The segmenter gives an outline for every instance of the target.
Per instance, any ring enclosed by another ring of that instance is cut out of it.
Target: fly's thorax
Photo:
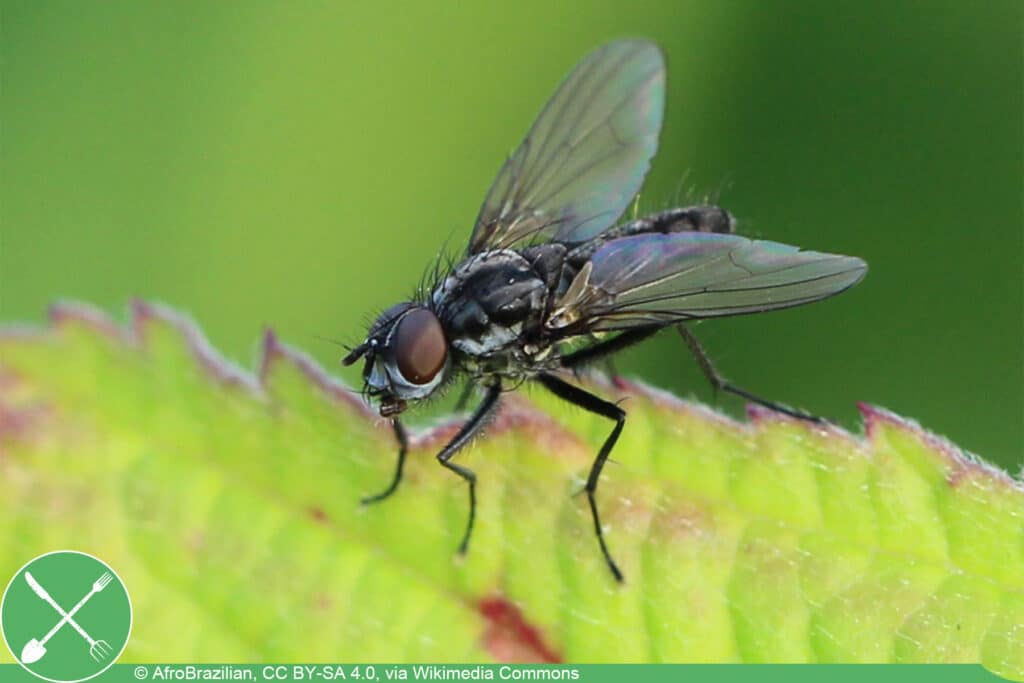
[[[433,292],[432,301],[453,348],[469,356],[485,356],[504,353],[523,344],[538,328],[545,309],[548,289],[529,261],[514,250],[496,250],[475,255],[458,266]]]

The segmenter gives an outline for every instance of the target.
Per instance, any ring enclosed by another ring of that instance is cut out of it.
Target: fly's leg
[[[640,342],[652,336],[661,329],[661,326],[647,326],[626,331],[610,339],[605,340],[591,346],[580,349],[562,358],[559,364],[568,369],[573,370],[589,363],[606,357]]]
[[[615,421],[615,426],[603,444],[592,465],[585,487],[597,537],[603,556],[616,581],[623,582],[624,576],[613,559],[606,544],[596,502],[596,491],[602,469],[618,439],[625,422],[626,414],[621,408],[590,393],[549,374],[540,374],[537,379],[546,388],[558,397],[586,410]]]
[[[473,386],[472,382],[467,382],[464,387],[453,409],[456,412],[462,412],[465,408],[472,394]]]
[[[612,358],[609,355],[604,362],[606,371],[611,382],[618,390],[625,390],[627,385],[619,373]]]
[[[473,527],[475,518],[476,497],[475,492],[476,474],[467,468],[450,461],[454,455],[481,429],[487,418],[497,406],[501,391],[500,384],[496,383],[488,387],[484,399],[455,436],[436,456],[439,463],[443,466],[454,472],[468,483],[470,508],[467,526],[458,550],[461,555],[466,552]]]
[[[681,324],[676,326],[677,330],[696,360],[701,370],[716,392],[720,390],[739,396],[775,411],[800,419],[817,423],[825,422],[823,418],[762,398],[734,385],[718,372],[703,347],[689,329]]]
[[[365,505],[375,503],[385,499],[394,493],[398,486],[402,478],[404,465],[408,448],[408,439],[406,431],[403,426],[397,418],[392,418],[392,427],[399,445],[399,450],[396,468],[392,481],[388,487],[383,491],[375,495],[369,496],[362,499],[361,503]]]
[[[590,362],[604,359],[606,368],[614,386],[621,390],[626,388],[611,359],[612,354],[645,340],[660,330],[660,326],[649,326],[627,331],[613,338],[608,339],[577,351],[562,358],[561,362],[562,366],[575,371]]]
[[[775,411],[800,419],[818,423],[825,422],[823,418],[765,399],[734,385],[720,374],[699,342],[689,329],[680,323],[675,327],[695,358],[701,370],[715,391],[723,391],[734,394]],[[660,330],[660,325],[636,328],[570,354],[562,359],[561,365],[569,369],[575,369],[586,364],[603,358],[645,340]]]

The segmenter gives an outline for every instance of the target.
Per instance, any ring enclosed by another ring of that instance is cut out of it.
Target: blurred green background
[[[1024,442],[1024,280],[1022,276],[1022,46],[1019,2],[793,2],[362,3],[346,2],[2,2],[0,320],[39,321],[55,297],[89,300],[122,317],[131,297],[157,298],[191,313],[225,354],[250,367],[261,328],[268,325],[355,384],[359,373],[336,368],[341,350],[318,337],[359,340],[366,315],[408,294],[446,237],[461,248],[492,178],[563,76],[589,49],[618,36],[649,36],[664,46],[669,60],[668,107],[660,151],[640,203],[648,211],[711,194],[740,218],[742,233],[865,258],[872,268],[864,284],[835,299],[801,309],[702,324],[696,329],[724,372],[742,386],[857,427],[856,400],[874,402],[913,417],[969,449],[1016,471]],[[665,335],[620,360],[621,369],[678,392],[709,399],[711,394],[675,335]],[[738,414],[741,403],[724,397],[721,405]]]

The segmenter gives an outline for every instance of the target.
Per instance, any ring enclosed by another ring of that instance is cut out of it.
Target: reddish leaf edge
[[[191,317],[163,303],[136,299],[129,305],[129,322],[124,326],[98,307],[79,301],[59,300],[50,307],[47,325],[0,324],[0,344],[5,338],[20,338],[43,335],[69,324],[83,325],[112,340],[130,347],[145,348],[148,327],[156,321],[176,328],[202,371],[215,383],[249,392],[256,397],[265,398],[268,375],[276,362],[292,364],[326,397],[336,404],[383,427],[384,421],[361,397],[358,392],[330,373],[307,353],[281,341],[271,327],[265,329],[255,372],[247,371],[218,352]],[[681,398],[639,380],[618,378],[614,381],[594,372],[582,380],[600,390],[632,396],[645,400],[663,410],[699,416],[749,435],[773,423],[791,423],[819,435],[847,440],[863,451],[885,426],[892,427],[914,437],[943,459],[949,484],[955,487],[969,475],[978,475],[995,480],[1024,493],[1024,482],[978,456],[961,448],[946,438],[929,431],[914,420],[868,402],[856,403],[862,418],[862,435],[856,435],[832,423],[809,423],[755,404],[747,405],[747,422],[738,421],[706,405]],[[502,410],[488,429],[488,433],[510,430],[526,431],[550,445],[584,446],[580,438],[526,399],[514,395],[503,403]],[[461,416],[450,416],[411,434],[411,447],[424,448],[443,443],[464,422]],[[389,438],[384,429],[381,436]]]
[[[129,322],[124,326],[102,310],[90,304],[74,301],[58,301],[50,307],[47,324],[36,326],[20,324],[0,324],[0,342],[47,336],[66,326],[83,326],[124,347],[145,349],[149,329],[155,324],[167,324],[177,331],[202,372],[214,383],[246,392],[261,400],[267,397],[268,378],[276,363],[291,363],[328,401],[377,425],[380,438],[391,438],[381,418],[355,391],[304,352],[281,341],[271,328],[265,329],[255,371],[248,371],[218,353],[191,317],[165,304],[135,299],[129,307]],[[1024,484],[1010,474],[922,427],[918,422],[864,401],[857,404],[862,417],[863,435],[855,435],[834,424],[811,424],[751,403],[747,408],[747,422],[738,421],[708,406],[677,397],[671,393],[637,380],[618,378],[614,381],[595,373],[582,380],[599,390],[640,398],[665,411],[695,415],[750,436],[773,423],[789,423],[822,436],[849,441],[854,450],[870,457],[870,446],[884,427],[891,427],[915,438],[944,461],[947,482],[952,488],[973,477],[981,477],[1024,493]],[[484,646],[498,661],[560,662],[562,656],[547,645],[539,629],[526,620],[518,606],[500,594],[481,597],[474,606],[485,622]],[[561,449],[586,446],[576,435],[524,398],[511,396],[487,431],[492,434],[512,430],[527,433],[532,439],[544,441],[548,453],[559,453]],[[464,419],[453,415],[410,435],[412,448],[435,448],[452,436]],[[21,415],[5,414],[0,400],[0,434],[30,430],[32,421]],[[319,522],[323,511],[311,510],[310,514]],[[0,395],[3,391],[6,375],[0,373]]]

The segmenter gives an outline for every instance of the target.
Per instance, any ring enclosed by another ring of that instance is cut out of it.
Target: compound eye
[[[399,370],[405,380],[413,384],[422,385],[431,382],[443,367],[447,356],[447,343],[440,323],[431,310],[416,308],[402,317],[394,334],[394,356]]]

